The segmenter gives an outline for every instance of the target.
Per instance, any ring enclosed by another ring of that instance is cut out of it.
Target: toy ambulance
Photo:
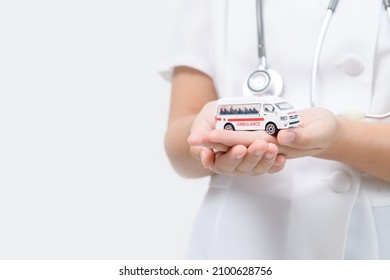
[[[296,127],[300,126],[300,120],[297,112],[293,107],[293,106],[280,97],[274,96],[249,96],[247,97],[243,97],[223,98],[219,99],[217,103],[215,120],[216,122],[216,129],[235,130],[264,130],[271,135],[276,135],[280,129]]]

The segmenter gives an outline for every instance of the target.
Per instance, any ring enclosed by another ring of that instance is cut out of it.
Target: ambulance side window
[[[257,114],[261,111],[260,110],[261,105],[259,104],[254,104],[254,106],[253,104],[249,110],[251,111],[249,112],[253,114]]]
[[[219,110],[219,114],[222,115],[226,114],[230,114],[229,110],[228,110],[227,106],[220,106]]]
[[[264,112],[271,113],[273,113],[275,110],[276,109],[272,106],[274,105],[268,104],[264,104]]]

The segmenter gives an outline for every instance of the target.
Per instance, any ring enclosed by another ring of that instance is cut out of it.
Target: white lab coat
[[[195,222],[188,257],[198,259],[390,259],[390,184],[362,173],[338,162],[322,160],[308,157],[287,161],[284,171],[271,175],[234,177],[215,175],[211,178],[210,186]],[[390,22],[382,5],[382,0],[341,0],[327,32],[320,59],[316,89],[316,104],[338,113],[350,109],[379,114],[390,110]],[[173,66],[186,65],[204,72],[213,77],[219,97],[242,96],[242,85],[248,74],[256,68],[258,63],[257,53],[256,0],[183,0],[180,7],[176,27],[161,69],[162,74],[169,78]],[[272,0],[263,0],[266,51],[269,67],[278,71],[284,79],[283,97],[299,109],[309,107],[309,91],[312,62],[316,43],[329,0]]]

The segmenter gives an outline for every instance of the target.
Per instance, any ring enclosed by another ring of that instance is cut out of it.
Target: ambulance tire
[[[234,131],[235,129],[233,125],[234,124],[228,123],[226,124],[225,124],[224,128],[225,130],[229,130]]]
[[[272,135],[276,135],[278,132],[277,126],[274,123],[270,122],[269,124],[268,122],[265,128],[265,130],[268,134]]]

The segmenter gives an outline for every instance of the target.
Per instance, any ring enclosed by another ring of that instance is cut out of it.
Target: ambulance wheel
[[[275,124],[271,122],[267,124],[265,128],[265,130],[268,134],[272,135],[276,135],[278,131],[278,130]]]
[[[234,131],[235,129],[233,125],[229,123],[225,125],[224,128],[226,130],[230,130]]]

